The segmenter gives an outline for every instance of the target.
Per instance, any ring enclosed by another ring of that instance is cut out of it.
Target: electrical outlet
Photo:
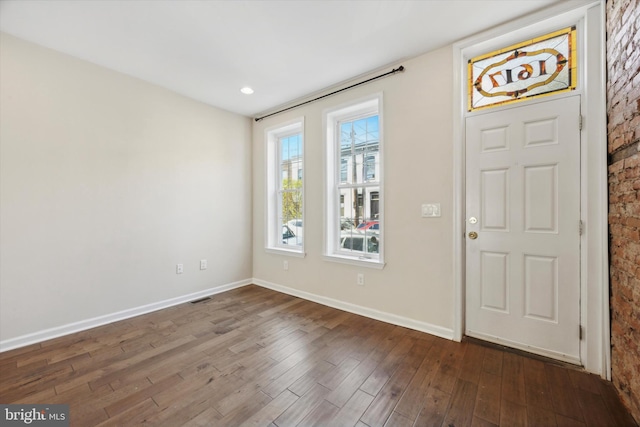
[[[207,260],[200,260],[200,270],[206,270],[207,268]]]
[[[364,284],[364,274],[362,273],[358,273],[357,278],[357,284],[361,286],[365,285]]]
[[[283,263],[283,270],[288,271],[289,267],[288,261],[286,260],[284,260]]]
[[[183,274],[183,264],[177,264],[176,267],[176,274]]]

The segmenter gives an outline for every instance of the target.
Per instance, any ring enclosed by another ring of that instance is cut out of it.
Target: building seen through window
[[[341,232],[341,250],[368,253],[377,253],[379,241],[379,214],[380,184],[378,180],[380,167],[379,156],[379,115],[371,116],[348,121],[339,122],[340,136],[340,180],[338,187],[340,200]]]
[[[283,230],[282,243],[287,245],[302,246],[303,240],[302,212],[303,206],[302,192],[303,174],[302,143],[302,137],[301,133],[279,138],[281,179],[279,193],[280,215],[279,220]]]
[[[280,251],[285,251],[290,254],[304,254],[304,150],[304,119],[300,118],[266,130],[266,155],[267,159],[266,178],[267,208],[267,228],[265,244],[267,250]]]

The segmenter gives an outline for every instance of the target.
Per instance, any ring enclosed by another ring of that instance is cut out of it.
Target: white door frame
[[[465,139],[464,122],[466,115],[466,74],[467,60],[473,56],[506,46],[565,27],[576,25],[578,30],[578,62],[580,67],[577,90],[564,96],[582,94],[581,113],[584,119],[581,137],[581,218],[584,224],[584,231],[581,237],[581,324],[584,330],[581,346],[581,359],[586,370],[607,379],[611,379],[609,308],[608,211],[605,55],[605,0],[561,2],[553,7],[456,43],[453,47],[454,96],[453,127],[454,149],[454,231],[454,310],[454,340],[461,340],[464,332],[465,300],[465,238]]]

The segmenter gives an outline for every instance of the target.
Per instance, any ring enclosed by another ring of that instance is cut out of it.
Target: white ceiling
[[[32,0],[28,1],[0,0],[0,30],[19,37],[159,85],[208,104],[245,115],[251,116],[379,68],[451,43],[486,29],[562,1],[558,0],[521,0],[341,1],[317,1],[91,0]],[[242,95],[238,89],[248,85],[256,91],[253,95]]]

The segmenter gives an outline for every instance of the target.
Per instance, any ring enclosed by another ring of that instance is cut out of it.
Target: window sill
[[[354,265],[362,267],[377,269],[382,269],[385,267],[385,263],[381,260],[367,259],[362,259],[358,258],[333,254],[331,255],[324,255],[325,261],[335,262],[345,264]]]
[[[269,247],[264,249],[268,253],[270,253],[280,255],[292,256],[293,257],[303,258],[307,255],[306,254],[303,250],[296,250],[281,248]]]

